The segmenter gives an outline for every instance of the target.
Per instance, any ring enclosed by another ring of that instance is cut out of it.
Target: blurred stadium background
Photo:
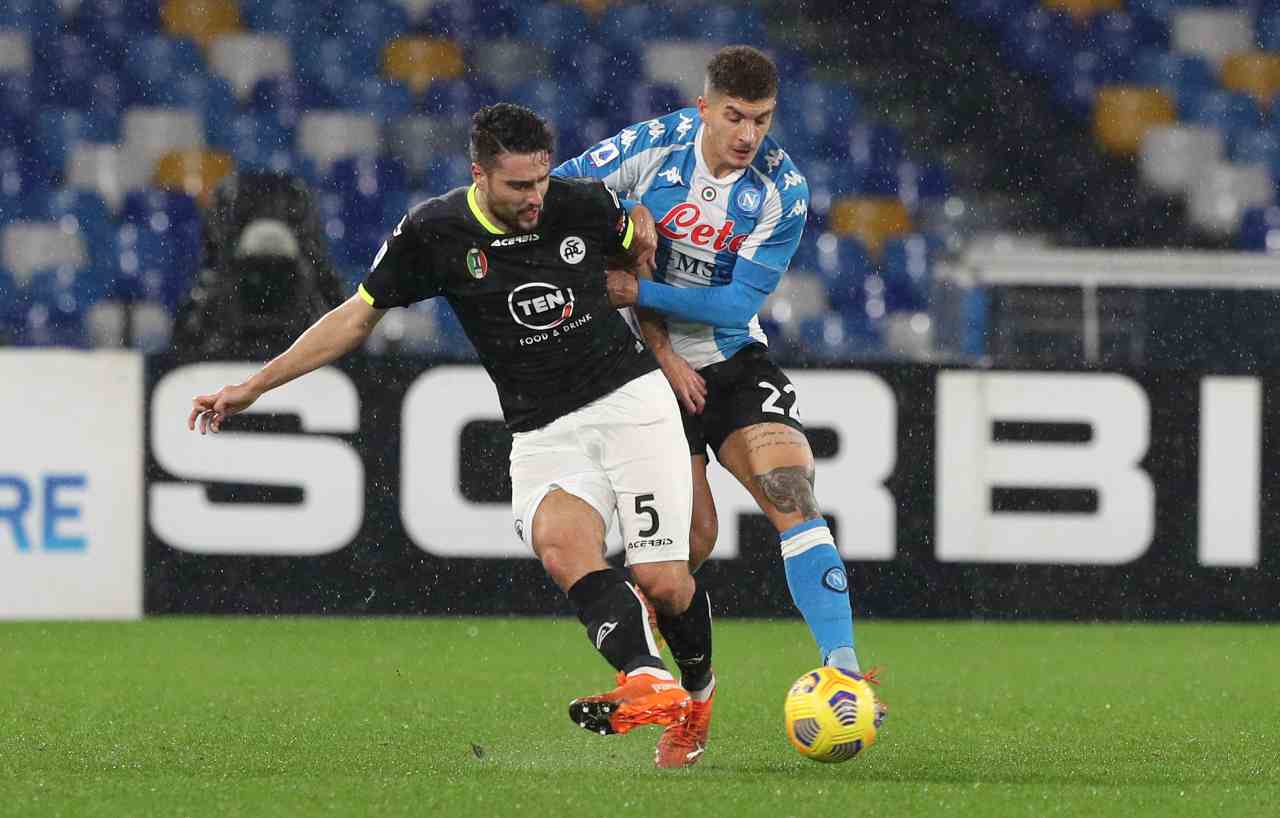
[[[466,134],[473,109],[502,99],[528,104],[554,123],[561,158],[695,99],[708,55],[724,43],[753,43],[775,56],[783,79],[773,133],[807,178],[813,195],[803,245],[762,317],[778,359],[805,377],[822,489],[853,570],[861,643],[892,669],[887,697],[902,714],[856,776],[802,765],[762,723],[780,719],[781,692],[812,654],[788,600],[771,530],[721,483],[721,557],[705,567],[721,612],[784,618],[778,623],[727,622],[719,666],[741,686],[719,722],[711,785],[672,784],[690,810],[712,815],[822,815],[867,801],[898,815],[1273,815],[1279,796],[1269,625],[1152,627],[876,621],[886,618],[1271,620],[1280,615],[1280,516],[1275,509],[1280,223],[1280,0],[0,0],[0,348],[0,618],[127,618],[168,613],[559,613],[559,620],[154,620],[138,625],[0,625],[0,674],[25,692],[0,705],[0,785],[19,814],[633,814],[575,781],[647,766],[648,745],[602,756],[588,737],[546,732],[595,668],[571,613],[509,531],[501,426],[478,372],[434,367],[475,360],[448,306],[431,302],[389,314],[364,353],[243,428],[278,437],[245,472],[225,464],[251,454],[246,433],[197,449],[178,427],[192,394],[248,367],[214,362],[266,356],[357,284],[385,235],[410,204],[470,181]],[[520,714],[469,706],[498,677]],[[410,385],[444,371],[448,398],[423,407]],[[247,230],[255,205],[294,232]],[[656,785],[624,806],[667,810]],[[271,516],[270,536],[241,536]],[[272,187],[265,171],[302,181]]]

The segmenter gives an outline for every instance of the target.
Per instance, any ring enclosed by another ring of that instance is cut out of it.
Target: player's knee
[[[667,570],[655,570],[635,572],[635,578],[637,583],[659,613],[666,616],[677,616],[685,611],[691,602],[695,587],[692,577],[682,563]]]

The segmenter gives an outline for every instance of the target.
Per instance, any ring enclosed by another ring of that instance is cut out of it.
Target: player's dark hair
[[[751,102],[773,98],[777,95],[779,82],[776,67],[771,59],[758,49],[747,45],[730,45],[717,51],[707,65],[706,78],[707,90]]]
[[[530,109],[510,103],[499,103],[481,108],[473,115],[470,136],[470,156],[472,161],[486,168],[492,168],[498,156],[504,153],[526,154],[552,150],[552,133],[546,121]]]

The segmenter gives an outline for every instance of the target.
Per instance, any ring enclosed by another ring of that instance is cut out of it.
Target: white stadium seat
[[[65,266],[80,269],[88,264],[88,254],[83,237],[76,230],[66,231],[59,222],[29,222],[19,221],[7,225],[0,233],[0,265],[8,269],[18,281],[24,281],[36,271]]]
[[[94,191],[114,210],[118,210],[127,189],[122,166],[123,162],[120,147],[114,144],[89,143],[77,143],[72,149],[66,163],[64,174],[69,187]]]
[[[218,37],[212,44],[209,51],[209,62],[212,69],[228,80],[238,98],[242,100],[249,98],[254,86],[260,79],[290,74],[293,70],[291,53],[288,43],[281,37],[263,34],[233,34]]]
[[[334,161],[347,156],[374,155],[381,151],[381,135],[377,122],[366,114],[340,111],[313,111],[302,115],[298,129],[298,148],[304,155],[313,159],[319,172],[326,173]]]
[[[767,299],[761,311],[761,315],[783,326],[789,333],[804,320],[824,315],[830,310],[824,282],[817,276],[795,269],[781,278],[778,286]]]
[[[1271,204],[1275,196],[1275,191],[1269,171],[1264,165],[1241,165],[1224,162],[1209,162],[1197,174],[1188,196],[1188,216],[1192,223],[1210,232],[1224,236],[1230,235],[1238,231],[1244,210]]]
[[[531,78],[546,75],[549,58],[544,49],[536,44],[512,39],[492,40],[469,54],[469,65],[502,93]]]
[[[413,175],[420,177],[435,156],[460,151],[467,145],[468,133],[468,123],[463,118],[436,116],[417,115],[402,118],[390,128],[388,136],[388,151],[403,162]]]
[[[0,29],[0,74],[29,74],[31,70],[32,56],[29,35],[24,31],[5,29]]]
[[[152,107],[134,107],[127,110],[123,120],[121,149],[124,160],[121,178],[126,191],[147,186],[151,180],[155,165],[159,158],[170,151],[200,148],[205,146],[205,130],[202,116],[194,110]]]
[[[707,64],[717,49],[717,45],[700,42],[658,41],[645,46],[645,68],[649,81],[673,84],[683,90],[686,104],[692,104],[703,91]],[[668,112],[654,112],[659,114]]]
[[[1248,11],[1225,8],[1210,8],[1188,7],[1175,10],[1171,23],[1171,45],[1174,50],[1203,57],[1216,67],[1220,67],[1227,56],[1233,53],[1250,50],[1255,47],[1253,17]]]
[[[1139,170],[1143,182],[1152,188],[1166,194],[1186,193],[1194,181],[1199,169],[1222,158],[1225,150],[1223,135],[1217,128],[1203,126],[1171,125],[1152,128],[1144,137],[1139,152]]]

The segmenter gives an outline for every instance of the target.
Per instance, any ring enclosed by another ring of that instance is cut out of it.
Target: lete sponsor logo
[[[674,240],[684,240],[698,247],[710,247],[718,252],[726,250],[732,253],[737,253],[749,234],[734,234],[735,221],[729,218],[718,228],[704,221],[702,211],[698,204],[691,202],[683,202],[673,207],[657,221],[656,228],[666,238]]]

